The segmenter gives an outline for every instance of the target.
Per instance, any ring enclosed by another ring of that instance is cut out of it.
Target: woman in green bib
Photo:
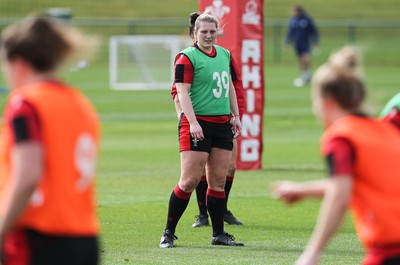
[[[235,90],[233,86],[230,74],[230,52],[215,44],[218,28],[218,20],[209,14],[202,14],[196,20],[194,33],[197,40],[197,44],[182,51],[177,57],[175,63],[175,82],[179,99],[183,112],[179,125],[179,135],[181,166],[181,177],[170,197],[166,227],[161,238],[160,248],[174,248],[175,229],[180,218],[188,205],[191,194],[201,179],[204,167],[206,167],[206,172],[208,185],[207,196],[207,207],[211,218],[213,231],[211,245],[243,246],[243,244],[235,241],[233,236],[225,232],[223,219],[225,207],[225,193],[224,188],[233,146],[233,139],[239,136],[241,132],[241,126]]]
[[[241,221],[234,216],[232,212],[228,208],[228,201],[236,173],[237,147],[237,139],[234,139],[232,153],[228,173],[225,184],[225,205],[224,222],[230,225],[244,225]],[[209,225],[209,216],[206,203],[207,192],[208,186],[206,178],[205,167],[200,182],[196,188],[196,196],[199,213],[200,214],[195,216],[195,221],[191,226],[195,228],[207,226]],[[245,107],[244,91],[241,74],[235,61],[233,56],[231,56],[230,67],[230,74],[232,77],[232,82],[235,89],[240,118],[242,117]],[[202,14],[198,12],[194,12],[190,14],[189,23],[189,35],[194,41],[193,46],[197,43],[194,33],[196,19]],[[175,82],[171,89],[171,95],[174,102],[178,120],[179,121],[181,117],[182,111],[177,94],[176,86]],[[186,63],[190,64],[189,59]]]

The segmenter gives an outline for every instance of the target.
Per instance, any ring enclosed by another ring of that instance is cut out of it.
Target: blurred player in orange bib
[[[74,29],[65,27],[45,18],[29,18],[4,29],[1,39],[1,56],[5,77],[11,89],[3,117],[4,123],[1,134],[0,149],[0,176],[2,187],[0,214],[0,234],[3,265],[98,265],[98,225],[94,195],[94,179],[99,137],[99,122],[96,112],[91,104],[79,91],[59,81],[56,75],[58,68],[73,57],[79,57],[80,53],[88,52],[93,41]]]
[[[400,264],[400,170],[399,166],[400,156],[400,133],[397,127],[385,120],[374,119],[361,114],[360,109],[366,93],[358,58],[357,51],[351,47],[346,47],[339,52],[331,56],[328,63],[319,68],[313,80],[313,103],[315,112],[327,128],[322,138],[321,151],[327,162],[330,179],[302,183],[286,181],[275,184],[273,193],[289,204],[306,197],[313,196],[323,196],[324,198],[318,221],[308,245],[296,264],[301,265],[309,265],[318,264],[323,250],[328,242],[340,225],[348,207],[352,209],[357,234],[365,247],[367,254],[363,265],[379,265]]]

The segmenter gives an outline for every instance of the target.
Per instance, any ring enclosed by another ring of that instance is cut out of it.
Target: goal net
[[[187,37],[175,35],[136,35],[134,36],[115,36],[111,37],[109,45],[109,72],[110,88],[117,90],[140,90],[163,89],[170,89],[173,82],[173,65],[176,54],[191,44],[191,39]]]

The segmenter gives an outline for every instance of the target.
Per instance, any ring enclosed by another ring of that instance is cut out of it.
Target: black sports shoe
[[[166,229],[163,234],[160,241],[160,248],[173,248],[174,246],[174,240],[177,239],[178,239],[170,230]]]
[[[244,244],[239,242],[233,241],[235,240],[234,236],[229,234],[225,232],[223,232],[223,233],[215,237],[213,236],[211,240],[211,244],[213,245],[217,245],[234,246],[244,246]]]
[[[194,222],[192,226],[193,228],[200,227],[209,226],[209,223],[208,216],[204,215],[197,215],[196,217],[195,224]]]
[[[243,225],[243,223],[232,214],[231,211],[227,210],[224,214],[224,220],[227,224],[232,225]]]

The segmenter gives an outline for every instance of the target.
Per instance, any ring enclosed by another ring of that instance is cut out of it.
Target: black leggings
[[[99,265],[99,250],[98,241],[96,236],[61,236],[47,235],[31,230],[21,230],[11,233],[6,237],[5,244],[3,248],[2,263],[4,265],[22,264],[31,265]]]
[[[382,265],[399,265],[400,263],[400,256],[394,256],[396,257],[392,257],[385,259],[385,260]]]

